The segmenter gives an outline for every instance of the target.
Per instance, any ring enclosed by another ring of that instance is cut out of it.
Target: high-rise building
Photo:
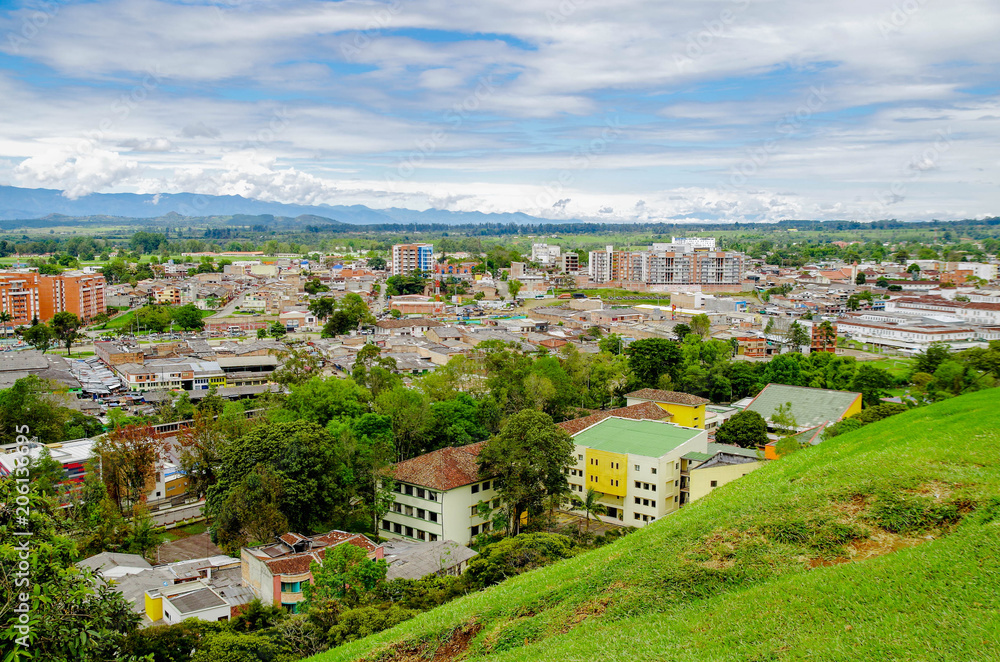
[[[392,275],[407,275],[419,271],[428,272],[433,270],[433,245],[424,243],[393,245],[392,250],[392,258],[391,271]]]
[[[48,321],[58,312],[69,311],[84,320],[88,320],[105,311],[105,278],[101,275],[72,271],[57,275],[41,275],[37,273],[0,272],[0,309],[10,313],[12,319],[8,324],[13,327],[29,324],[36,317],[41,321]]]
[[[550,245],[543,243],[532,244],[531,261],[536,262],[544,266],[555,264],[559,259],[561,255],[561,247],[557,245]]]
[[[744,257],[741,253],[729,252],[707,251],[687,243],[666,244],[654,244],[649,250],[633,251],[615,251],[611,245],[603,251],[591,251],[589,258],[589,274],[592,282],[627,281],[655,285],[736,285],[742,281]]]

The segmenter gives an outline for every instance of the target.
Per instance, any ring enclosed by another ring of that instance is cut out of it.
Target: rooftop
[[[588,416],[562,422],[557,425],[571,435],[575,435],[589,427],[609,417],[615,417],[638,420],[660,420],[673,418],[671,414],[652,402],[643,402],[639,404],[597,412]]]
[[[697,406],[710,403],[710,400],[697,396],[691,394],[673,391],[646,388],[626,394],[626,398],[649,400],[650,401],[691,406]]]
[[[443,448],[397,464],[392,468],[392,475],[398,481],[445,491],[476,482],[479,478],[478,473],[478,455],[484,442],[464,446]]]
[[[576,444],[595,450],[657,458],[665,455],[683,444],[705,433],[702,430],[687,428],[660,421],[640,420],[632,420],[614,417],[610,417],[577,434],[573,439]]]
[[[745,409],[755,411],[766,420],[770,420],[779,406],[791,402],[791,412],[795,419],[799,430],[815,427],[829,421],[834,422],[839,421],[850,407],[861,397],[861,393],[785,385],[772,383],[767,385]]]

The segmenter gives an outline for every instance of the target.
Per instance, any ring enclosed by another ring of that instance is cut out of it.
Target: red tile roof
[[[591,415],[559,423],[558,426],[572,436],[597,423],[612,416],[637,420],[660,420],[673,418],[671,414],[652,402],[644,402],[635,405],[598,412]]]
[[[625,395],[626,398],[640,399],[658,402],[691,406],[697,406],[710,403],[710,400],[690,394],[679,392],[645,388]]]
[[[363,534],[353,534],[341,531],[330,531],[332,532],[311,537],[314,544],[327,545],[318,549],[296,553],[290,553],[284,556],[264,562],[273,575],[296,575],[308,572],[313,561],[320,563],[324,557],[326,549],[345,543],[359,547],[370,554],[379,547]],[[282,541],[288,536],[294,536],[306,541],[308,538],[292,533],[281,536]]]
[[[393,477],[398,481],[442,491],[448,490],[479,481],[477,457],[485,441],[460,447],[448,447],[396,464],[391,471]]]

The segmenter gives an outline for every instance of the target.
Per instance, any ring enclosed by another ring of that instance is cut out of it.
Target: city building
[[[199,581],[191,581],[152,589],[145,591],[145,614],[152,623],[161,619],[167,624],[177,624],[186,619],[191,618],[206,621],[228,621],[231,615],[232,607],[227,600],[209,585]]]
[[[310,537],[290,532],[278,537],[275,542],[241,549],[241,568],[243,584],[251,589],[256,597],[267,605],[281,606],[292,613],[297,612],[298,606],[304,599],[303,588],[313,580],[310,567],[313,562],[321,563],[328,549],[343,544],[355,545],[365,551],[369,559],[375,560],[384,558],[384,548],[363,535],[334,530],[327,533]]]
[[[381,524],[382,536],[424,541],[453,540],[468,545],[480,532],[488,532],[491,526],[490,515],[484,518],[480,516],[479,503],[485,503],[491,511],[500,506],[493,481],[479,479],[478,455],[484,443],[480,442],[466,446],[445,448],[398,463],[391,470],[395,500],[391,510],[384,517]]]
[[[834,324],[815,323],[811,325],[811,352],[821,352],[836,353],[837,328]]]
[[[30,324],[35,317],[44,322],[51,320],[56,313],[65,311],[75,314],[83,320],[88,320],[105,311],[105,281],[103,275],[87,274],[81,271],[71,271],[56,275],[43,275],[33,272],[0,272],[0,311],[7,311],[13,319],[7,325],[13,327]]]
[[[391,275],[408,275],[415,272],[433,272],[433,245],[425,243],[415,243],[413,244],[401,244],[392,246]]]
[[[756,451],[709,443],[706,431],[677,425],[664,421],[627,419],[611,416],[573,434],[576,464],[567,471],[571,493],[582,499],[590,488],[600,493],[599,502],[606,507],[606,516],[632,526],[641,527],[679,509],[682,505],[756,469],[762,464]],[[696,473],[699,467],[705,467],[701,473]]]
[[[710,401],[704,398],[686,393],[647,388],[626,394],[626,401],[629,406],[646,402],[653,402],[672,415],[671,421],[680,426],[700,429],[704,429],[706,417],[705,408]]]
[[[862,407],[862,397],[860,393],[770,383],[746,406],[745,411],[755,411],[767,422],[769,428],[777,427],[772,420],[779,406],[790,404],[790,413],[794,420],[793,429],[799,432],[829,423],[835,423],[860,412]]]
[[[580,272],[579,255],[575,252],[568,252],[563,254],[557,259],[556,263],[559,268],[560,273],[569,274],[574,274]]]
[[[658,243],[647,250],[635,251],[615,251],[611,245],[603,251],[590,251],[588,273],[592,282],[601,283],[614,281],[640,283],[648,285],[722,285],[741,286],[744,269],[744,255],[734,252],[720,252],[698,249],[687,243]]]
[[[549,266],[554,265],[561,256],[561,247],[557,245],[550,245],[543,243],[533,243],[531,253],[531,261],[539,264],[543,266]]]

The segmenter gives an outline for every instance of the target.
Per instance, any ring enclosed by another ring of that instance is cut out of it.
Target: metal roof
[[[771,383],[767,385],[745,409],[759,413],[765,420],[770,421],[777,408],[786,403],[791,403],[791,412],[795,419],[799,430],[815,427],[828,421],[833,422],[839,421],[856,400],[862,397],[860,393],[785,385]]]
[[[213,608],[225,606],[229,603],[210,588],[205,588],[197,590],[177,596],[167,598],[181,614],[186,614]]]
[[[663,456],[685,443],[705,433],[702,430],[687,428],[660,421],[626,419],[610,417],[577,434],[573,441],[578,445],[596,450],[658,458]]]

